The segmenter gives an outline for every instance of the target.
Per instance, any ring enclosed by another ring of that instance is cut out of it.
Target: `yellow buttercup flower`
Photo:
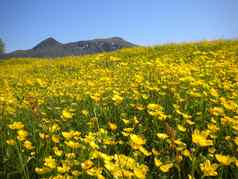
[[[190,125],[194,125],[196,123],[191,120],[190,119],[186,119],[186,123]]]
[[[51,156],[50,156],[44,159],[44,165],[49,168],[52,169],[56,168],[56,160]]]
[[[123,97],[119,96],[121,95],[115,94],[114,94],[112,98],[113,101],[117,104],[121,104],[123,101]]]
[[[151,152],[150,152],[143,147],[141,145],[139,148],[140,153],[141,152],[146,156],[150,156],[151,154]]]
[[[189,174],[188,177],[188,179],[195,179],[195,177],[193,177],[193,176]]]
[[[30,150],[34,149],[34,148],[31,142],[27,140],[23,142],[25,143],[23,144],[26,149]]]
[[[65,132],[62,132],[63,137],[68,140],[74,137],[74,132],[72,131],[68,131],[70,132],[63,131]]]
[[[109,122],[108,125],[110,130],[115,131],[117,129],[117,125],[115,123]]]
[[[165,139],[169,137],[167,134],[163,133],[157,133],[157,137],[160,139]]]
[[[131,134],[130,137],[131,141],[136,144],[141,145],[145,144],[145,140],[140,136],[135,134]]]
[[[55,123],[51,126],[50,125],[49,131],[52,133],[56,132],[60,130],[60,128],[59,124]]]
[[[169,172],[169,170],[173,167],[173,163],[167,163],[169,164],[164,164],[159,167],[160,170],[165,173]]]
[[[67,153],[65,154],[66,158],[71,159],[72,159],[76,158],[76,154],[74,153]]]
[[[94,164],[91,160],[88,160],[84,161],[81,165],[82,169],[86,170],[90,169],[93,165]]]
[[[152,151],[153,155],[157,156],[161,153],[159,151],[154,148],[152,148]]]
[[[39,133],[39,137],[44,140],[45,138],[46,140],[49,136],[48,135],[43,133]]]
[[[68,110],[66,109],[62,111],[62,117],[67,120],[67,119],[71,119],[73,116],[73,114]]]
[[[58,147],[54,147],[53,149],[56,156],[62,156],[63,154],[63,150],[59,150]]]
[[[195,129],[192,135],[192,139],[193,143],[194,143],[202,147],[210,146],[213,145],[213,141],[206,138],[209,136],[205,133],[200,132],[199,130]]]
[[[77,170],[74,170],[71,172],[73,176],[78,176],[82,173],[81,172]]]
[[[21,122],[13,122],[13,123],[8,125],[9,128],[15,130],[16,129],[20,129],[24,128],[24,124]]]
[[[182,154],[187,157],[191,160],[192,159],[190,151],[187,149],[186,149],[182,151]]]
[[[148,170],[148,167],[145,165],[141,165],[143,166],[137,167],[134,168],[134,172],[135,176],[139,179],[145,179],[146,178],[146,174]]]
[[[17,131],[17,133],[18,137],[17,135],[18,140],[23,141],[25,140],[28,135],[28,132],[24,130],[21,129]]]
[[[211,109],[210,110],[209,112],[213,115],[216,116],[220,116],[224,114],[224,109],[220,107],[215,107]]]
[[[82,110],[81,112],[84,116],[88,116],[89,112],[88,110]]]
[[[54,143],[59,143],[60,141],[60,137],[56,135],[53,135],[51,138]]]
[[[235,161],[235,158],[228,155],[216,154],[215,155],[215,156],[217,160],[218,161],[223,165],[227,166],[231,164],[231,163]]]
[[[156,167],[160,167],[162,164],[162,163],[159,159],[155,158],[154,161]]]
[[[235,143],[238,147],[238,137],[235,137],[234,140]]]
[[[16,143],[17,142],[13,139],[8,139],[10,140],[6,140],[6,143],[9,145],[15,145]]]
[[[200,164],[201,171],[202,171],[204,176],[217,176],[218,174],[216,170],[218,167],[218,165],[216,164],[211,164],[210,160],[206,160],[204,163]]]
[[[51,171],[52,170],[46,167],[41,168],[37,168],[39,167],[35,168],[35,172],[40,175],[46,174],[47,173]]]
[[[123,121],[125,125],[129,124],[129,120],[127,119],[122,119],[122,121]]]
[[[140,146],[145,144],[146,143],[144,139],[140,136],[135,134],[131,134],[130,136],[130,140],[132,148],[137,149],[139,149]]]
[[[164,113],[162,110],[162,108],[159,104],[155,104],[151,103],[152,104],[148,104],[147,107],[147,112],[152,116],[157,117],[157,119],[161,120],[165,120],[168,116],[165,114]]]
[[[64,142],[67,146],[72,148],[75,149],[80,147],[80,144],[77,142],[75,142],[71,140],[70,141],[66,141]]]
[[[186,128],[183,126],[179,124],[177,126],[178,130],[182,132],[186,132]]]
[[[58,166],[57,168],[57,172],[62,173],[64,173],[69,172],[70,168],[70,166],[65,163],[63,163],[62,166]]]
[[[212,147],[208,149],[208,152],[212,154],[214,154],[216,152],[216,148]]]

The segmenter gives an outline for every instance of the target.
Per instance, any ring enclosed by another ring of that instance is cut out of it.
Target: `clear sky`
[[[67,42],[115,36],[119,36],[129,41],[142,45],[148,45],[172,42],[179,42],[223,38],[238,38],[238,0],[0,0],[0,36],[6,44],[7,51],[12,51],[18,49],[27,49],[33,47],[42,40],[48,37],[53,37],[57,40],[64,43]]]

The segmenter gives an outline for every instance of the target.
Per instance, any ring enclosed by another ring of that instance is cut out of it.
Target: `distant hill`
[[[37,45],[31,49],[27,50],[19,50],[9,53],[2,54],[0,55],[0,59],[18,57],[46,57],[44,58],[51,57],[76,56],[87,54],[92,54],[100,52],[107,52],[116,50],[122,48],[126,48],[136,46],[135,44],[128,42],[123,39],[119,37],[115,37],[103,39],[98,39],[83,41],[73,42],[64,44],[59,42],[53,38],[51,37],[44,40]]]

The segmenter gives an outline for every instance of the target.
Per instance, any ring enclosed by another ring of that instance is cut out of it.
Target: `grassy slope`
[[[47,174],[48,165],[43,163],[47,157],[52,156],[59,167],[66,161],[73,163],[71,159],[66,157],[68,153],[75,153],[80,166],[67,164],[70,169],[64,175],[73,175],[71,171],[79,171],[83,173],[78,177],[85,178],[93,175],[98,177],[102,175],[108,178],[119,175],[118,170],[134,176],[151,178],[159,176],[181,178],[187,177],[188,174],[200,177],[205,174],[201,166],[206,160],[218,164],[217,175],[224,178],[236,178],[238,171],[236,165],[238,138],[238,75],[238,41],[218,41],[180,44],[171,44],[147,48],[123,49],[117,52],[79,57],[67,57],[54,60],[28,59],[15,59],[0,62],[0,129],[0,178],[8,175],[13,178],[20,175],[26,178],[38,177],[34,171],[36,167],[41,168],[47,173],[42,176],[55,176],[61,174],[53,167]],[[21,121],[24,125],[24,129],[29,133],[21,142],[17,137],[17,130],[11,129],[7,126],[15,121]],[[81,131],[81,137],[73,139],[66,139],[61,132],[70,130]],[[202,135],[208,146],[202,146],[201,141],[192,141],[194,131],[205,131]],[[231,164],[226,168],[215,154],[230,155]],[[94,162],[93,168],[99,172],[94,173],[88,169],[82,168],[81,163],[88,159]],[[133,160],[131,166],[119,165],[115,154],[119,154],[127,160]],[[171,164],[174,166],[167,172],[154,162],[162,161],[162,165]],[[56,156],[55,151],[56,146],[65,153],[61,156]],[[168,138],[164,140],[158,138],[157,133],[167,134]],[[80,144],[79,148],[67,144],[69,140]],[[17,143],[11,146],[5,143],[10,139],[14,139]],[[35,148],[24,146],[24,141],[30,141]],[[51,130],[54,125],[60,126],[61,130]],[[47,140],[40,137],[39,132],[47,136]],[[56,142],[53,138],[57,138],[60,142]],[[111,156],[115,160],[108,160]],[[209,142],[213,142],[210,147]]]

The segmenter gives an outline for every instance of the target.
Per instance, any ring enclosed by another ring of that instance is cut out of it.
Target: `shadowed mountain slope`
[[[27,50],[18,50],[10,53],[2,54],[0,55],[0,59],[8,58],[21,57],[54,57],[73,56],[77,56],[87,54],[92,54],[100,52],[107,52],[116,50],[122,48],[126,48],[136,46],[136,45],[126,41],[124,39],[117,37],[108,38],[104,39],[98,39],[83,41],[74,42],[63,44],[54,39],[54,38],[51,37],[44,40],[31,49]]]

